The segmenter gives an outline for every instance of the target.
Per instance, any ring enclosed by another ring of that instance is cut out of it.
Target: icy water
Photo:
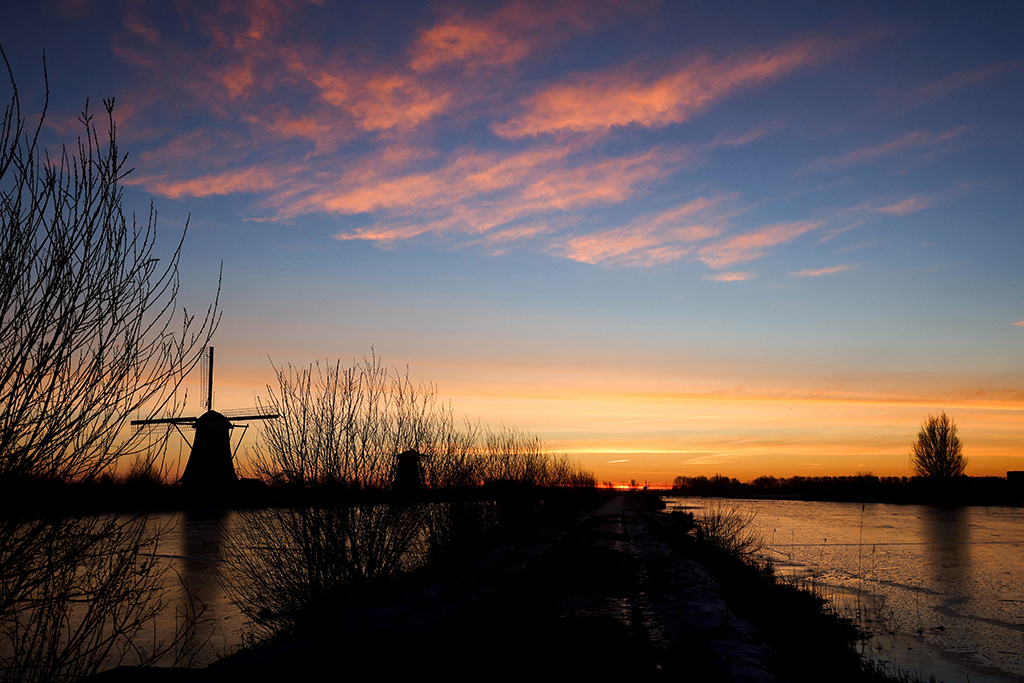
[[[228,536],[236,530],[238,516],[235,511],[194,511],[154,515],[149,522],[168,529],[161,542],[157,556],[173,569],[165,575],[169,594],[176,595],[174,607],[159,619],[159,627],[165,640],[173,637],[176,611],[188,611],[190,600],[206,606],[198,634],[207,641],[193,662],[192,666],[205,666],[238,649],[242,643],[242,635],[247,623],[239,608],[232,603],[222,586],[217,573],[222,570]]]
[[[771,560],[781,574],[797,577],[830,599],[839,611],[861,621],[874,635],[862,645],[865,655],[900,667],[927,681],[931,675],[946,683],[1024,681],[1024,508],[998,507],[941,508],[929,506],[787,501],[731,501],[724,503],[755,513],[753,525],[765,541],[764,557]],[[720,503],[712,499],[668,498],[668,509],[694,508],[698,517],[702,508]]]

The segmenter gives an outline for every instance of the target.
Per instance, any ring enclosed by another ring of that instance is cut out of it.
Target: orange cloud
[[[809,269],[796,272],[790,273],[789,277],[816,277],[850,271],[856,267],[853,265],[842,265],[834,267],[821,269]]]
[[[913,196],[899,202],[878,208],[878,211],[889,214],[902,216],[911,214],[924,209],[932,207],[935,203],[934,198],[919,196]]]
[[[434,25],[421,31],[410,49],[410,69],[421,72],[452,65],[470,66],[473,70],[485,66],[515,64],[537,50],[569,37],[573,34],[588,30],[605,21],[619,8],[616,3],[587,3],[521,0],[508,3],[488,15],[470,16],[465,11],[455,12]],[[621,9],[633,9],[623,5]]]
[[[711,199],[701,198],[660,214],[640,218],[627,226],[571,237],[558,251],[568,259],[595,264],[601,263],[618,265],[649,266],[677,260],[692,252],[695,244],[718,236],[724,229],[722,225],[713,225],[709,223],[721,223],[720,218],[708,215],[708,210],[731,196],[724,196]]]
[[[638,125],[645,127],[661,127],[675,123],[682,123],[743,88],[753,87],[826,60],[830,55],[821,41],[805,41],[784,48],[758,53],[750,53],[716,62],[705,56],[697,58],[679,70],[652,81],[634,68],[583,75],[555,85],[531,97],[524,103],[525,113],[493,128],[502,137],[515,138],[562,132],[602,132],[616,126]]]
[[[124,182],[129,185],[144,185],[146,189],[170,198],[193,197],[201,197],[231,194],[241,192],[260,192],[278,188],[279,172],[268,168],[252,167],[247,169],[226,171],[220,173],[210,174],[182,181],[151,176],[133,178],[129,175]]]
[[[561,212],[628,200],[650,184],[672,172],[682,159],[679,154],[657,150],[611,159],[584,160],[572,159],[573,147],[563,146],[526,151],[503,158],[499,155],[468,152],[457,154],[446,164],[430,170],[396,174],[385,168],[375,167],[371,160],[345,174],[339,184],[287,200],[281,210],[287,214],[317,211],[356,213],[386,210],[391,214],[380,224],[339,235],[339,239],[368,239],[379,241],[408,233],[403,221],[413,216],[419,232],[482,234],[511,222],[554,212]]]
[[[768,248],[794,239],[823,225],[824,221],[808,222],[780,223],[703,247],[698,251],[699,259],[715,269],[725,268],[737,263],[747,262],[763,256],[768,253]]]
[[[1015,326],[1019,326],[1024,327],[1024,320],[1021,321],[1013,323]]]
[[[754,278],[754,274],[746,272],[725,272],[717,274],[704,276],[703,279],[708,281],[727,282],[745,281]]]
[[[929,103],[958,91],[998,77],[1009,71],[1019,69],[1024,61],[1001,62],[976,69],[964,69],[950,75],[914,89],[904,94],[895,95],[895,100],[903,102],[902,111],[907,111],[921,105]]]
[[[410,67],[416,71],[424,71],[452,63],[472,61],[476,64],[507,64],[517,62],[531,52],[532,46],[524,37],[511,35],[483,22],[457,17],[450,17],[444,22],[423,31],[411,51]]]
[[[450,98],[449,92],[427,87],[411,76],[397,72],[364,73],[336,65],[319,71],[310,70],[302,74],[320,89],[319,97],[332,107],[342,109],[352,116],[363,130],[376,131],[420,125],[447,109]]]
[[[863,147],[838,157],[822,157],[810,163],[804,170],[810,170],[842,168],[862,163],[871,163],[879,159],[904,150],[927,147],[935,147],[947,142],[971,130],[973,126],[965,125],[945,130],[940,134],[935,134],[925,131],[915,131],[885,143]]]

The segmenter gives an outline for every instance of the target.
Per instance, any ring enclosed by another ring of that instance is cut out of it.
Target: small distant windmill
[[[188,443],[188,439],[181,430],[181,426],[189,426],[196,430],[187,465],[181,479],[183,486],[195,489],[224,489],[238,481],[233,464],[234,455],[230,443],[231,431],[236,427],[243,427],[242,437],[249,425],[243,423],[254,420],[276,419],[278,415],[259,408],[236,409],[219,412],[213,410],[213,370],[214,349],[211,345],[201,359],[201,394],[204,400],[205,413],[197,417],[185,417],[139,420],[130,421],[131,426],[137,430],[167,428],[173,426]]]

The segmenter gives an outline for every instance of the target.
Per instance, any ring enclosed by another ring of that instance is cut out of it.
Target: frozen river
[[[896,664],[927,680],[931,674],[947,683],[1024,681],[1024,509],[1015,507],[976,507],[942,508],[929,506],[762,500],[733,500],[726,503],[756,512],[754,525],[765,541],[764,557],[772,561],[780,573],[802,579],[830,598],[840,612],[861,620],[875,635],[863,645],[868,655]],[[713,499],[668,498],[669,510],[714,505]]]

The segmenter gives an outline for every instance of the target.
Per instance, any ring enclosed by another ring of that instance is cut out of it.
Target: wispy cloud
[[[769,49],[728,54],[692,53],[666,67],[642,67],[639,62],[561,79],[512,105],[496,94],[527,88],[517,65],[574,36],[593,30],[628,8],[612,1],[596,7],[573,2],[512,1],[484,11],[473,7],[439,6],[431,22],[410,31],[406,47],[383,54],[309,41],[299,29],[305,8],[319,0],[224,0],[219,7],[183,1],[182,15],[200,38],[187,46],[147,27],[146,6],[132,4],[117,50],[151,77],[133,94],[132,132],[153,141],[143,153],[147,170],[131,175],[127,181],[172,198],[254,194],[252,219],[289,221],[306,214],[363,215],[369,219],[335,234],[342,241],[368,241],[384,247],[427,236],[451,246],[480,246],[494,254],[521,245],[580,262],[609,266],[650,266],[692,258],[720,271],[759,258],[821,224],[814,222],[785,223],[739,232],[735,192],[709,192],[657,212],[645,211],[641,202],[700,161],[704,150],[745,145],[779,129],[778,121],[686,144],[676,140],[617,147],[611,129],[631,125],[654,129],[692,119],[730,96],[825,62],[855,43],[820,39],[794,41]],[[172,109],[180,120],[204,119],[203,125],[169,134],[160,123]],[[444,126],[478,130],[478,136],[460,136],[456,147]],[[609,206],[619,209],[620,222],[599,213]],[[719,280],[751,278],[751,273],[714,275]],[[578,136],[546,135],[566,131],[590,133]]]
[[[1013,325],[1017,326],[1024,327],[1024,320],[1021,321],[1013,323]]]
[[[808,269],[795,272],[789,274],[790,277],[816,277],[850,271],[857,267],[854,265],[841,265],[833,267],[820,269]]]
[[[725,282],[734,282],[750,280],[755,277],[754,274],[747,272],[725,272],[721,273],[703,276],[703,279],[708,281]]]
[[[822,157],[812,162],[803,169],[803,172],[826,169],[838,169],[864,163],[872,163],[890,155],[909,150],[925,148],[935,148],[947,143],[971,130],[972,126],[965,125],[948,129],[939,133],[920,130],[908,133],[884,143],[865,146],[839,156],[829,157]]]
[[[961,70],[908,91],[899,93],[887,92],[882,96],[900,104],[899,110],[904,113],[916,107],[931,103],[955,92],[976,86],[982,83],[996,79],[1009,72],[1018,70],[1024,65],[1024,61],[1019,60],[995,63],[979,68]]]
[[[573,3],[518,0],[504,5],[489,13],[472,14],[466,9],[458,9],[443,17],[436,23],[420,31],[410,48],[410,68],[416,71],[426,71],[444,67],[455,66],[476,70],[488,66],[508,66],[517,63],[537,51],[575,34],[587,31],[604,22],[618,8],[608,3]]]
[[[243,193],[267,192],[278,187],[280,180],[279,169],[250,167],[243,169],[234,169],[183,180],[175,179],[157,175],[140,176],[134,178],[130,176],[125,180],[125,184],[140,184],[145,186],[147,190],[172,198],[191,197],[202,197]]]
[[[902,216],[911,214],[931,207],[935,205],[936,201],[935,197],[929,197],[916,195],[895,203],[884,206],[878,208],[877,211],[888,214]]]
[[[713,211],[724,202],[735,197],[731,195],[697,199],[675,208],[653,215],[642,216],[627,226],[572,236],[558,250],[562,255],[573,260],[594,264],[633,265],[649,266],[677,260],[692,252],[697,244],[719,236],[724,229],[724,218]]]
[[[653,77],[634,66],[574,76],[533,95],[523,102],[524,112],[493,128],[498,135],[512,138],[558,133],[602,132],[617,126],[637,125],[642,127],[655,128],[684,122],[738,91],[775,80],[800,69],[820,64],[833,56],[837,50],[824,40],[807,40],[773,50],[738,55],[718,61],[704,54],[668,74]]]
[[[697,252],[700,260],[715,269],[726,268],[738,263],[748,262],[766,255],[771,247],[788,242],[825,224],[822,220],[814,222],[802,222],[782,223],[764,227],[754,231],[732,237],[722,241],[702,247]]]
[[[707,146],[708,150],[724,147],[737,148],[751,143],[766,136],[781,130],[783,126],[782,122],[777,122],[770,124],[764,124],[756,126],[740,134],[722,134],[713,139]]]

